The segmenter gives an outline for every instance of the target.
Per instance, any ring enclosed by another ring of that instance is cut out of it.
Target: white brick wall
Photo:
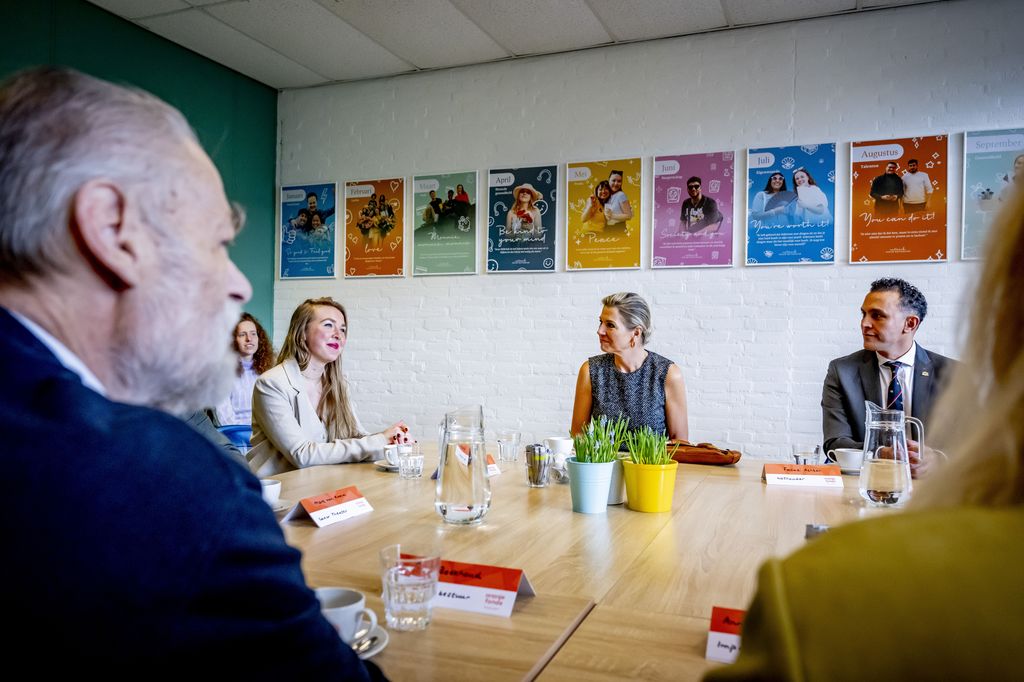
[[[746,147],[951,132],[950,187],[960,187],[963,130],[1024,125],[1024,15],[1014,0],[941,3],[282,93],[280,182],[359,179],[606,157],[736,149],[742,178]],[[279,344],[294,306],[308,296],[333,295],[349,308],[351,334],[344,361],[363,422],[377,428],[403,417],[421,438],[431,438],[444,409],[482,401],[490,428],[515,427],[531,439],[568,431],[576,372],[585,358],[598,352],[595,333],[600,297],[618,290],[635,290],[652,302],[656,332],[650,347],[680,363],[687,383],[691,438],[737,447],[755,458],[788,454],[790,441],[820,438],[820,390],[828,359],[859,349],[858,308],[871,279],[896,274],[920,286],[932,307],[918,338],[926,347],[957,356],[963,297],[977,266],[955,259],[944,265],[851,266],[847,263],[849,147],[839,144],[837,265],[567,273],[479,275],[398,279],[278,282],[275,291],[275,335]],[[951,192],[949,254],[959,254],[959,192]],[[648,176],[643,196],[645,226],[650,224],[651,182]],[[735,244],[735,262],[742,262],[743,243]],[[650,260],[650,239],[644,234],[644,259]]]

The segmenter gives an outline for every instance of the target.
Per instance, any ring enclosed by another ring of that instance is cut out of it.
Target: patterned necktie
[[[891,369],[891,379],[888,386],[887,399],[887,409],[900,410],[904,410],[903,399],[903,389],[898,377],[899,371],[904,364],[897,361],[891,361],[884,364]]]

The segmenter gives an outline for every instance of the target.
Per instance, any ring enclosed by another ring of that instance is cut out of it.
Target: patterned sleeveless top
[[[649,426],[656,433],[667,433],[665,410],[666,399],[665,382],[672,361],[650,350],[641,367],[631,373],[624,373],[615,368],[614,355],[609,353],[589,358],[589,370],[592,387],[592,419],[603,415],[613,418],[624,416],[629,418],[630,431]]]

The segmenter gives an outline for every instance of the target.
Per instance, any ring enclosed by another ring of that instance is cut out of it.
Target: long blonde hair
[[[974,504],[993,506],[1018,505],[1024,501],[1024,308],[1020,299],[1024,285],[1024,192],[1017,190],[996,218],[986,244],[984,265],[971,301],[971,320],[963,359],[929,421],[937,425],[933,442],[951,456],[948,463],[923,481],[912,505],[919,507],[945,507]]]
[[[349,401],[346,384],[342,371],[342,359],[340,355],[336,360],[326,365],[322,380],[323,391],[317,408],[317,412],[325,426],[329,440],[343,439],[363,436],[359,429]],[[315,314],[315,308],[319,306],[329,306],[338,310],[344,317],[346,328],[348,324],[347,313],[341,304],[329,297],[314,299],[308,299],[299,305],[293,313],[285,340],[277,359],[278,365],[291,357],[297,362],[301,370],[306,370],[311,356],[307,342],[307,328]]]

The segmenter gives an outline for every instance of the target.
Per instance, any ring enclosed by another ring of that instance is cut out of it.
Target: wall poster
[[[347,182],[345,186],[345,258],[344,277],[349,278],[376,276],[402,276],[404,272],[404,178],[392,178],[388,179],[356,181]]]
[[[557,206],[558,166],[550,165],[536,167],[491,169],[488,174],[488,219],[487,272],[527,271],[555,272],[555,245]]]
[[[1013,191],[1024,191],[1024,128],[967,132],[965,138],[964,184],[961,257],[965,259],[979,259],[993,217],[1004,204]]]
[[[835,143],[752,149],[748,150],[746,259],[747,265],[780,264],[825,264],[834,262]]]
[[[926,261],[945,261],[947,257],[947,135],[857,142],[851,143],[851,218],[850,263]]]
[[[733,233],[734,152],[728,152],[654,157],[654,198],[652,256],[652,267],[657,268],[696,266],[728,266],[732,264]]]
[[[281,187],[281,237],[279,243],[280,278],[284,279],[301,278],[335,278],[335,216],[337,187],[335,183],[312,183]]]
[[[413,254],[413,275],[471,274],[476,272],[476,213],[477,179],[476,171],[415,176],[413,180],[414,225]]]
[[[571,163],[567,165],[567,270],[604,269],[631,269],[640,267],[640,243],[642,164],[640,157],[625,159]]]

